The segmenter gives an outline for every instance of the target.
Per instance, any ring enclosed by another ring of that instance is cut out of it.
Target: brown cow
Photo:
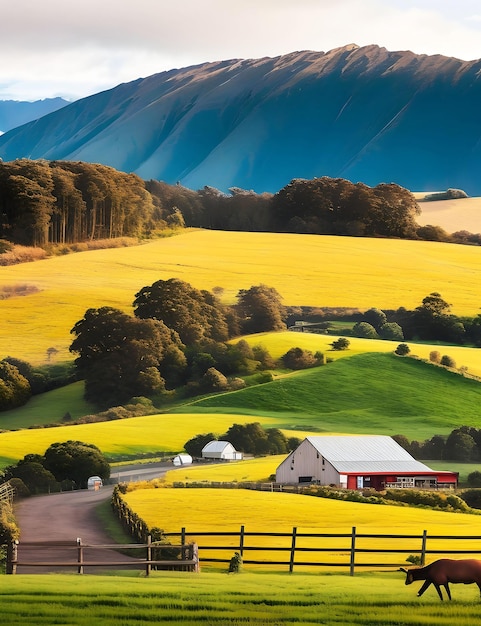
[[[440,559],[424,567],[409,569],[401,568],[399,569],[407,574],[405,584],[408,585],[418,580],[425,580],[418,593],[418,597],[422,595],[432,583],[434,585],[441,600],[443,600],[442,592],[440,587],[444,586],[451,601],[451,595],[449,587],[449,583],[458,583],[469,584],[476,583],[481,592],[481,561],[473,559],[464,559],[460,560],[446,559]]]

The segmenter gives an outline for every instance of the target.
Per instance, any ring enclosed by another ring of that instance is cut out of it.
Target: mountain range
[[[468,62],[439,55],[418,55],[408,51],[393,52],[374,45],[362,47],[353,44],[326,52],[302,51],[271,58],[218,61],[155,74],[79,100],[45,116],[9,131],[0,138],[0,155],[5,161],[20,158],[87,161],[106,164],[122,171],[134,172],[143,178],[181,184],[194,190],[209,186],[225,191],[233,187],[262,192],[276,192],[295,178],[337,177],[374,186],[382,182],[393,182],[418,192],[460,187],[470,195],[481,195],[481,60]]]
[[[26,101],[4,100],[0,100],[0,134],[31,121],[39,118],[49,113],[57,110],[70,103],[60,97],[56,97],[30,102]]]

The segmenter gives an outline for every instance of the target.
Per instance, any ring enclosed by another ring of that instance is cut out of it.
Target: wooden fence
[[[186,543],[189,537],[195,539],[198,546],[200,563],[229,563],[234,551],[238,552],[242,558],[244,565],[263,566],[285,566],[292,573],[295,567],[346,568],[352,576],[357,568],[397,568],[409,566],[408,556],[417,557],[420,565],[424,565],[428,556],[432,555],[443,556],[458,555],[462,558],[468,555],[473,558],[481,554],[481,536],[461,536],[429,535],[426,529],[421,535],[399,534],[373,534],[359,533],[354,526],[350,533],[301,533],[294,527],[291,533],[247,532],[242,525],[239,531],[229,532],[193,532],[182,528],[180,533],[166,533],[165,537],[169,539],[180,538],[182,544]],[[265,554],[276,553],[287,556],[284,558],[265,558]],[[223,542],[204,543],[209,537],[222,538]],[[263,558],[250,558],[249,554],[262,553]],[[212,553],[227,552],[227,556],[215,557]],[[273,538],[278,545],[273,546],[266,543]],[[313,547],[312,540],[318,543]]]
[[[107,567],[112,569],[123,568],[145,568],[145,572],[148,577],[152,569],[163,569],[199,572],[198,548],[195,543],[176,545],[166,545],[151,541],[149,536],[147,543],[101,545],[93,544],[84,544],[80,538],[75,541],[41,542],[21,542],[15,541],[7,546],[7,553],[6,574],[16,574],[19,567],[36,568],[47,568],[51,571],[60,568],[74,569],[82,575],[87,567]],[[129,557],[121,555],[120,551],[135,550],[136,554],[145,550],[145,556]],[[106,551],[110,551],[110,558],[104,556]]]

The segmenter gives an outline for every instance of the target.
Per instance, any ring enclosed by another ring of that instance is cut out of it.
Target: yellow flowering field
[[[198,288],[212,290],[215,286],[223,289],[222,300],[231,304],[239,290],[261,283],[277,288],[286,305],[298,305],[394,309],[399,307],[414,308],[432,291],[439,291],[456,315],[476,315],[479,311],[479,291],[477,281],[481,268],[481,249],[477,247],[428,242],[310,235],[189,230],[174,237],[152,241],[139,246],[82,252],[14,266],[0,268],[3,286],[30,285],[39,291],[31,295],[0,300],[1,357],[9,355],[37,364],[45,361],[47,348],[55,347],[58,351],[57,359],[72,359],[67,349],[71,341],[70,330],[89,307],[112,306],[130,312],[135,294],[139,289],[160,279],[179,278]]]
[[[0,467],[21,459],[27,453],[43,454],[51,443],[72,440],[86,441],[99,447],[107,457],[164,451],[169,452],[182,450],[186,441],[202,432],[224,433],[234,423],[239,421],[240,416],[229,414],[158,414],[107,422],[38,429],[28,429],[0,433]],[[264,417],[250,418],[267,426],[275,420]]]
[[[454,541],[429,540],[429,535],[479,535],[480,516],[416,508],[348,502],[295,494],[234,489],[188,488],[164,488],[136,489],[122,496],[131,508],[151,527],[159,527],[167,533],[179,533],[183,526],[189,534],[188,540],[198,542],[201,557],[230,557],[239,545],[239,537],[196,536],[195,532],[238,532],[243,524],[247,533],[269,532],[278,533],[291,533],[296,526],[298,535],[296,544],[297,548],[333,548],[346,550],[320,553],[299,552],[296,560],[308,562],[349,563],[350,537],[336,538],[301,538],[300,534],[319,533],[350,534],[354,526],[358,534],[393,535],[415,535],[416,539],[375,539],[357,537],[356,549],[386,549],[385,553],[362,553],[357,556],[357,562],[368,564],[383,563],[395,565],[402,564],[409,555],[421,549],[421,536],[424,530],[428,531],[428,550],[459,549],[479,550],[479,540]],[[289,561],[290,537],[254,537],[246,536],[245,547],[285,548],[280,552],[246,551],[244,559]],[[202,550],[202,545],[223,546],[225,550]],[[391,548],[406,550],[400,554],[387,554]]]

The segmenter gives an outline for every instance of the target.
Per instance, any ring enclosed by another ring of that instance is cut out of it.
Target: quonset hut
[[[394,488],[443,489],[454,489],[457,485],[459,473],[433,470],[424,464],[416,460],[390,436],[361,436],[311,436],[303,440],[296,450],[292,451],[278,467],[276,473],[276,483],[293,484],[314,482],[319,484],[351,489],[372,488],[378,490]]]
[[[243,456],[242,452],[237,452],[231,442],[214,440],[204,446],[202,450],[202,459],[225,460],[242,460]]]

